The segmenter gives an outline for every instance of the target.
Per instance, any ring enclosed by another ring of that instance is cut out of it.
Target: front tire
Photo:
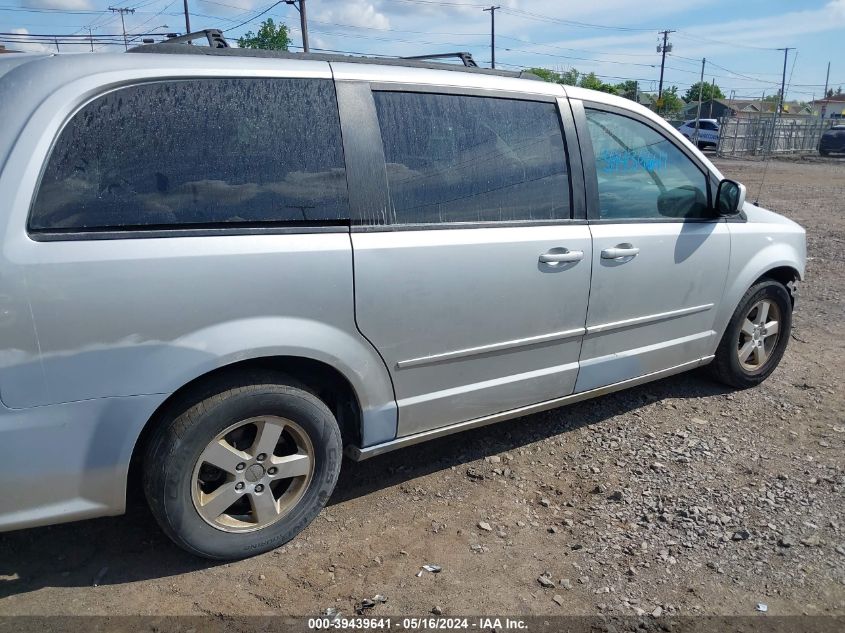
[[[293,538],[311,522],[327,502],[335,486],[341,466],[342,445],[339,427],[329,408],[313,394],[297,387],[279,383],[276,375],[259,384],[229,386],[201,399],[188,400],[158,427],[148,443],[144,463],[144,488],[149,505],[160,526],[176,544],[195,555],[220,560],[243,558],[275,549]]]
[[[792,314],[792,303],[787,288],[777,281],[768,279],[755,284],[744,295],[733,315],[723,336],[709,369],[712,376],[717,380],[731,386],[742,389],[758,385],[770,375],[778,365],[785,352],[791,332]]]

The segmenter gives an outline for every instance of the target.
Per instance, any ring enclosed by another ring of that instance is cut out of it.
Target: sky
[[[646,3],[641,0],[498,0],[496,15],[496,61],[499,68],[514,69],[537,66],[558,70],[575,69],[596,74],[610,84],[629,79],[639,80],[641,91],[656,91],[659,75],[658,31],[669,29],[672,49],[666,60],[665,86],[677,85],[681,94],[700,77],[701,59],[706,57],[705,80],[715,80],[725,94],[747,99],[775,93],[780,86],[785,53],[778,48],[791,47],[787,61],[787,99],[807,101],[823,93],[827,63],[831,61],[830,86],[845,88],[842,38],[845,33],[845,0],[652,0]],[[490,12],[481,10],[490,4],[474,0],[306,0],[311,48],[396,56],[469,50],[481,66],[490,64]],[[129,34],[185,32],[183,0],[125,0],[121,5],[104,0],[0,0],[0,33],[59,34],[87,34],[89,27],[96,38],[122,34],[120,16],[107,10],[110,5],[136,9],[125,17]],[[192,29],[224,28],[226,37],[233,40],[270,17],[289,26],[295,51],[302,44],[298,13],[295,7],[266,0],[189,0]],[[56,50],[55,45],[10,43],[16,37],[0,34],[0,44],[20,50]],[[94,48],[99,52],[116,52],[124,49],[120,36]],[[90,43],[70,44],[67,37],[58,44],[62,52],[87,51]]]

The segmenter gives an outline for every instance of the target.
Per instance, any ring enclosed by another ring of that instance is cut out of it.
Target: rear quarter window
[[[348,220],[347,187],[334,87],[329,79],[257,79],[235,78],[152,82],[115,90],[95,99],[76,113],[62,131],[47,162],[27,225],[32,232],[118,230],[277,223],[330,223]]]

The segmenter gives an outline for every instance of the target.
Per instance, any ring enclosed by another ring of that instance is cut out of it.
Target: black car
[[[845,153],[845,125],[841,124],[832,127],[823,134],[820,140],[819,147],[819,152],[822,156],[826,156],[832,153]]]

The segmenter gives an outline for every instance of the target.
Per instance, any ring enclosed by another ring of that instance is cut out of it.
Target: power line
[[[256,15],[234,26],[224,29],[224,32],[233,30],[245,25],[249,23],[262,16],[278,5],[284,3],[284,0],[278,0]]]
[[[653,28],[637,28],[606,25],[569,20],[543,14],[503,6],[500,10],[505,13],[519,17],[539,21],[555,23],[581,28],[604,30],[611,30],[631,32],[640,32],[653,31]],[[471,3],[464,3],[439,0],[388,0],[394,2],[400,2],[423,5],[462,8],[477,8],[484,9],[486,5]]]
[[[639,63],[633,61],[566,55],[556,55],[545,51],[511,47],[503,49],[515,53],[593,63],[645,67],[655,67],[655,64]],[[650,29],[632,28],[572,21],[523,10],[495,7],[514,16],[581,27],[627,31],[645,31]],[[235,19],[192,12],[198,16],[231,23],[237,22],[238,17],[246,18],[224,30],[230,32],[242,27],[259,18],[283,2],[290,4],[290,0],[280,0],[265,7],[251,11],[242,11]],[[599,56],[638,57],[648,54],[607,52],[563,47],[552,43],[534,42],[510,36],[499,35],[504,39],[524,44],[530,47],[564,51],[592,53]],[[312,20],[318,23],[345,29],[362,29],[379,32],[484,37],[482,33],[427,32],[340,24],[318,20]],[[495,23],[491,7],[470,2],[451,2],[439,0],[388,0],[422,5],[465,8],[479,8],[491,11],[491,22]],[[339,37],[355,37],[387,42],[399,42],[411,44],[441,45],[454,43],[425,40],[394,38],[380,38],[321,30],[315,31]],[[766,85],[775,85],[773,81],[737,72],[711,62],[713,66],[727,72],[729,76],[713,75],[725,79],[739,79]],[[108,15],[105,11],[36,9],[33,12],[95,15],[94,19],[83,29],[88,28]],[[678,72],[694,74],[692,69],[666,66],[665,54],[661,60],[663,75],[668,68]],[[129,5],[125,9],[133,11],[153,4],[156,0],[147,0]],[[493,26],[491,30],[491,64],[495,62],[495,34]],[[204,0],[210,4],[236,9],[242,8],[216,0]],[[724,44],[726,42],[684,34],[687,39],[697,39]],[[672,54],[677,59],[697,63],[694,59]],[[162,15],[176,0],[152,15]],[[21,10],[25,8],[0,6],[0,9]],[[813,87],[813,84],[794,84],[794,87]],[[454,45],[473,47],[478,44],[459,43]],[[746,47],[764,50],[774,50],[760,47]],[[93,33],[89,31],[88,35],[89,41]],[[174,16],[182,14],[167,13]],[[672,49],[670,44],[667,53]],[[662,96],[662,85],[659,91]]]
[[[353,29],[383,32],[389,32],[431,35],[440,35],[466,37],[487,37],[486,33],[444,32],[438,31],[423,31],[389,28],[382,28],[369,26],[345,24],[325,21],[317,19],[310,19],[311,22],[347,29]],[[610,52],[564,47],[556,45],[552,43],[534,42],[507,35],[500,34],[496,35],[500,39],[505,39],[535,46],[541,46],[558,50],[599,54],[607,54],[625,57],[649,57],[652,55],[646,53]],[[209,3],[229,7],[234,6],[210,0],[204,0]]]
[[[613,26],[569,20],[523,10],[508,8],[506,7],[501,10],[508,14],[544,22],[556,23],[581,28],[603,30],[611,30],[629,32],[646,32],[655,30],[651,28]]]
[[[58,13],[76,15],[93,15],[100,14],[102,11],[88,10],[66,10],[62,9],[40,8],[14,7],[10,7],[0,6],[0,10],[5,11],[35,13]]]
[[[43,38],[47,38],[51,40],[57,37],[69,39],[77,39],[81,41],[86,41],[91,38],[89,34],[49,34],[29,33],[23,34],[8,32],[0,32],[0,36],[6,37],[10,36],[15,37],[19,36],[24,39]],[[123,38],[123,33],[118,33],[114,34],[99,34],[94,37],[105,38]],[[153,32],[143,32],[139,33],[129,33],[134,37],[161,35],[161,33]]]
[[[451,2],[436,0],[389,0],[416,4],[442,6],[476,8],[483,8],[487,5],[480,4],[468,3]]]
[[[703,41],[727,46],[751,49],[758,50],[775,51],[780,49],[768,47],[762,47],[737,43],[714,39],[692,34],[681,30],[682,31],[677,31],[678,37],[695,41]]]

